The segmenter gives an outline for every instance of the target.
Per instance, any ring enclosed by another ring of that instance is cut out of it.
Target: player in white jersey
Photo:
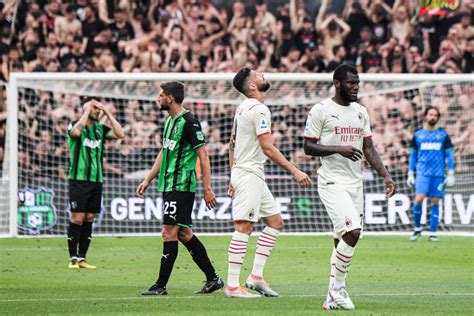
[[[345,281],[358,239],[362,228],[363,214],[363,188],[361,166],[361,161],[363,154],[369,163],[384,179],[387,190],[387,199],[395,193],[396,187],[390,175],[384,166],[372,142],[368,112],[363,106],[356,102],[359,88],[359,77],[355,68],[345,63],[336,68],[333,77],[333,81],[336,91],[334,97],[325,100],[315,105],[309,113],[304,134],[304,149],[306,154],[321,157],[322,166],[318,169],[318,192],[334,226],[334,247],[331,259],[331,270],[328,294],[322,309],[354,309],[354,305],[350,299],[346,289]]]
[[[273,144],[271,133],[271,117],[269,108],[263,104],[264,100],[263,93],[269,89],[270,85],[264,78],[262,74],[248,68],[242,68],[236,75],[233,80],[234,87],[247,97],[236,110],[233,129],[229,147],[229,159],[231,170],[231,182],[229,186],[229,195],[234,198],[233,207],[233,219],[235,223],[235,229],[228,251],[228,279],[225,293],[226,297],[252,298],[260,296],[248,292],[240,284],[240,273],[247,249],[247,244],[255,223],[260,219],[264,221],[266,226],[259,236],[257,243],[254,263],[252,271],[245,284],[247,288],[253,289],[266,296],[279,296],[276,292],[271,289],[263,277],[263,270],[267,260],[274,246],[279,233],[283,226],[281,214],[277,208],[274,198],[265,181],[264,164],[267,157],[292,174],[301,187],[308,187],[312,184],[310,177],[290,163]]]

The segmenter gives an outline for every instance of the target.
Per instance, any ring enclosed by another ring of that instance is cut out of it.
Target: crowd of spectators
[[[246,65],[265,72],[331,72],[341,63],[353,63],[362,73],[472,73],[474,49],[473,3],[466,1],[450,16],[414,16],[418,1],[400,0],[324,0],[312,2],[297,0],[267,2],[261,1],[212,2],[208,0],[132,0],[78,0],[74,2],[33,0],[22,2],[18,8],[10,4],[11,0],[0,4],[0,79],[7,82],[10,72],[233,72]],[[372,119],[374,138],[384,161],[393,170],[406,171],[408,147],[414,128],[419,128],[422,109],[428,104],[439,106],[443,115],[441,125],[447,129],[455,142],[457,162],[474,160],[474,134],[471,116],[474,89],[471,84],[431,87],[425,93],[421,90],[367,94],[360,100],[369,110]],[[20,100],[20,169],[32,176],[53,176],[65,177],[68,153],[65,139],[67,124],[80,116],[81,97],[74,95],[29,90]],[[118,116],[126,130],[127,138],[108,146],[106,169],[109,176],[121,177],[150,167],[161,144],[160,131],[164,116],[152,102],[118,99],[102,99]],[[279,83],[274,87],[276,104],[272,105],[274,141],[288,158],[304,170],[314,175],[318,162],[304,155],[302,148],[302,127],[312,103],[299,104],[293,101],[302,95],[307,99],[322,98],[329,96],[329,86],[319,86],[314,82],[306,82],[298,92],[288,83]],[[192,102],[186,105],[204,122],[214,174],[227,174],[227,145],[236,104]],[[187,86],[187,95],[215,100],[236,98],[228,83],[220,82],[203,90],[196,85]],[[6,111],[3,90],[0,117],[0,163],[3,157]],[[389,88],[367,83],[360,89],[367,92]],[[279,175],[280,170],[269,164],[268,172]]]

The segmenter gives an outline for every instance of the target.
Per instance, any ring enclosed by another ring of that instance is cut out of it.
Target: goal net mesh
[[[114,80],[83,80],[72,77],[68,80],[18,79],[18,145],[18,206],[17,213],[19,234],[62,235],[66,233],[69,217],[69,205],[66,175],[68,168],[67,125],[81,116],[83,100],[89,96],[96,97],[109,108],[124,128],[126,136],[122,141],[107,141],[104,157],[105,173],[102,210],[94,225],[94,233],[102,234],[160,233],[162,223],[162,200],[155,180],[148,189],[144,200],[135,196],[135,190],[152,166],[155,158],[161,147],[163,123],[167,113],[160,110],[155,101],[161,80],[140,80],[124,77]],[[473,81],[450,81],[448,76],[444,81],[361,81],[359,102],[368,108],[371,121],[374,142],[384,162],[398,186],[398,193],[387,202],[384,195],[385,189],[382,179],[364,161],[365,230],[373,232],[404,232],[412,230],[412,201],[415,191],[405,186],[410,142],[415,130],[422,127],[423,110],[428,106],[437,106],[442,114],[439,125],[447,130],[455,146],[456,172],[456,186],[448,188],[441,207],[440,231],[473,232],[471,217],[474,207],[474,132],[473,111],[474,89]],[[303,131],[308,112],[315,103],[334,94],[330,77],[296,79],[294,73],[271,79],[272,87],[266,94],[265,103],[272,111],[272,129],[274,143],[289,160],[313,178],[313,188],[301,189],[285,171],[267,160],[266,165],[267,182],[275,198],[285,221],[285,231],[297,233],[331,232],[332,224],[317,194],[316,179],[319,159],[306,156],[303,151]],[[231,80],[216,80],[203,75],[202,80],[181,80],[186,86],[185,107],[191,110],[202,123],[211,163],[213,187],[219,204],[209,211],[202,200],[202,186],[199,185],[193,215],[194,228],[197,232],[214,233],[230,233],[234,228],[231,215],[232,201],[227,195],[229,179],[228,156],[228,145],[235,109],[242,99],[232,86]],[[422,222],[426,223],[428,209],[425,202]],[[9,167],[4,165],[4,175]],[[104,117],[101,122],[108,124]]]

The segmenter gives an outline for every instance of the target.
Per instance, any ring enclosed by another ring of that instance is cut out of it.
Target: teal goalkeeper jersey
[[[163,136],[163,151],[160,171],[159,175],[158,190],[162,192],[180,191],[181,192],[196,192],[196,170],[197,153],[194,151],[205,144],[205,142],[200,123],[188,110],[186,110],[175,117],[168,116],[165,121]]]

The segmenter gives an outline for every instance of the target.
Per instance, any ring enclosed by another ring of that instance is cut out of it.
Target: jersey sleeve
[[[188,119],[186,119],[186,122],[183,131],[183,136],[188,143],[194,148],[192,149],[197,149],[205,144],[205,140],[203,135],[202,128],[200,123],[196,118],[192,117]]]
[[[310,111],[308,115],[304,132],[304,138],[319,140],[324,122],[324,115],[323,113],[322,104],[316,104]]]
[[[70,134],[74,126],[77,122],[76,121],[73,121],[69,122],[67,130],[68,136],[72,135]]]
[[[365,138],[371,137],[372,135],[370,123],[370,120],[367,109],[365,107],[361,107],[363,108],[364,122],[363,132],[362,136]]]
[[[418,150],[416,138],[416,134],[415,134],[412,139],[410,144],[410,148],[415,151]]]
[[[108,135],[112,129],[106,125],[104,125],[102,124],[103,131],[103,135],[104,139],[107,139]]]
[[[266,134],[271,133],[271,115],[270,111],[267,106],[261,105],[249,110],[251,111],[250,115],[251,115],[252,124],[254,125],[255,129],[256,135],[259,136]]]
[[[449,136],[449,135],[446,134],[446,137],[445,137],[443,145],[444,149],[445,150],[449,150],[454,148],[454,146]]]

